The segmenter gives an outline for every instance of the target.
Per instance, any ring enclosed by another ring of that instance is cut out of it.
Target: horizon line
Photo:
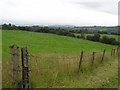
[[[0,23],[0,25],[7,24],[9,24],[17,26],[70,26],[83,27],[111,27],[120,26],[120,25],[78,25],[64,24],[17,24],[13,23],[15,24],[11,23]]]

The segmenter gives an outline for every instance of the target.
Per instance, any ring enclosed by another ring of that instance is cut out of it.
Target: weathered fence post
[[[112,49],[111,52],[111,56],[114,55],[115,55],[115,53],[116,49]]]
[[[29,48],[25,47],[21,49],[22,59],[22,88],[30,89],[29,88],[29,73],[28,60],[28,49]]]
[[[93,65],[94,64],[95,54],[97,52],[93,52],[92,55],[91,64]]]
[[[119,48],[120,47],[117,47],[116,54],[118,54]]]
[[[12,45],[11,47],[10,45],[11,51],[11,60],[10,65],[11,63],[10,67],[11,65],[11,76],[12,82],[11,80],[12,85],[18,84],[18,73],[19,69],[18,60],[18,48],[20,48],[16,45]]]
[[[104,49],[101,62],[103,63],[104,58],[105,54],[105,49]]]
[[[119,57],[120,50],[119,52],[120,48],[119,45],[116,52],[116,53]]]
[[[116,49],[114,49],[113,53],[114,51],[114,56],[116,52]]]
[[[78,72],[79,72],[82,62],[83,55],[83,51],[81,51],[80,59],[79,63],[79,67]]]
[[[111,57],[113,54],[113,48],[111,51]]]

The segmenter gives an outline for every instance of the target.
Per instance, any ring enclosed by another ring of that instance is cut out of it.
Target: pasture
[[[86,40],[80,39],[65,36],[53,35],[55,34],[39,33],[33,32],[9,30],[3,30],[2,33],[2,50],[3,50],[2,54],[3,58],[2,60],[3,72],[3,80],[2,80],[4,89],[5,88],[9,87],[13,87],[15,86],[11,86],[10,79],[11,81],[10,72],[10,50],[9,46],[15,44],[19,45],[19,47],[24,47],[22,46],[28,45],[29,51],[29,58],[30,78],[30,83],[31,87],[40,88],[38,87],[55,88],[76,88],[74,87],[81,88],[112,88],[117,87],[118,79],[118,68],[118,64],[117,55],[111,56],[111,49],[116,48],[118,48],[115,46],[101,43],[97,42],[94,42]],[[78,66],[80,57],[80,53],[83,49],[84,53],[84,54],[82,66],[79,73],[77,72],[78,70]],[[94,65],[95,66],[91,67],[91,55],[94,50],[96,53]],[[102,53],[105,48],[106,52],[103,65],[102,63],[101,65],[101,59]],[[21,66],[21,61],[19,58],[19,63]],[[19,81],[21,80],[21,76],[19,76]],[[20,72],[19,72],[21,75],[21,68],[20,66]]]
[[[21,31],[17,31],[11,30],[13,31],[8,30],[4,30],[3,32],[2,30],[2,47],[3,51],[2,55],[3,53],[3,58],[7,58],[9,55],[9,46],[13,44],[17,44],[21,47],[25,45],[28,45],[30,53],[34,54],[38,54],[42,53],[43,54],[58,53],[67,54],[76,53],[80,53],[81,50],[83,50],[87,52],[96,51],[103,51],[101,50],[106,49],[108,51],[112,50],[110,49],[117,47],[115,46],[109,45],[97,42],[94,42],[86,40],[73,38],[65,36],[61,36],[52,34],[40,33],[33,32]]]

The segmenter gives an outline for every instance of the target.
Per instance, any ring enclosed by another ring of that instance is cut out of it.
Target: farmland
[[[84,50],[88,52],[91,51],[102,51],[103,49],[107,49],[105,50],[109,51],[113,48],[117,46],[115,46],[109,45],[96,42],[92,42],[87,40],[79,39],[63,36],[54,35],[54,34],[37,33],[30,32],[24,31],[25,32],[21,31],[13,31],[15,30],[9,31],[10,30],[6,31],[6,30],[2,32],[3,40],[3,47],[2,47],[4,52],[3,53],[3,58],[9,56],[9,46],[13,44],[17,44],[21,47],[28,44],[30,53],[36,54],[37,52],[37,54],[42,53],[63,53],[65,54],[78,53],[82,50]]]
[[[111,49],[116,48],[118,48],[115,46],[101,43],[97,42],[94,42],[86,40],[80,39],[64,36],[60,36],[52,34],[45,33],[27,32],[28,31],[3,30],[2,33],[2,47],[3,53],[2,51],[3,60],[2,58],[3,64],[3,87],[10,87],[10,76],[9,78],[10,69],[9,71],[10,51],[9,46],[15,44],[16,44],[20,47],[22,47],[26,45],[28,45],[30,57],[29,65],[30,67],[30,79],[31,87],[68,87],[73,88],[77,87],[82,88],[89,87],[87,88],[107,87],[105,88],[117,87],[117,78],[118,80],[117,73],[117,68],[118,64],[117,61],[117,57],[115,56],[111,58],[111,54],[110,53]],[[82,72],[77,73],[80,53],[83,50],[85,52],[83,60],[83,65],[81,71]],[[96,54],[96,59],[94,67],[90,67],[90,62],[91,54],[93,51],[98,52],[100,53]],[[105,59],[103,64],[100,64],[100,58],[104,49],[106,49],[106,54]]]

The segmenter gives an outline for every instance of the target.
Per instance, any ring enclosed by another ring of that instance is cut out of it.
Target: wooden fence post
[[[79,72],[82,62],[83,55],[83,51],[81,51],[80,59],[79,63],[79,67],[78,72]]]
[[[94,64],[95,54],[97,52],[93,52],[92,55],[91,64],[93,65]]]
[[[116,52],[116,49],[114,49],[113,53],[114,51],[114,56]]]
[[[104,49],[101,62],[103,63],[104,58],[105,54],[105,49]]]
[[[111,51],[111,57],[113,54],[113,48]]]
[[[18,84],[18,73],[19,69],[18,60],[18,48],[20,48],[16,45],[13,45],[8,48],[11,48],[11,61],[10,62],[11,66],[10,64],[11,70],[11,76],[12,82],[11,80],[12,85]]]
[[[120,49],[119,45],[116,52],[116,53],[118,56],[119,58]]]
[[[117,47],[116,54],[118,54],[119,48],[120,47]]]
[[[21,49],[22,59],[22,88],[30,89],[29,88],[29,73],[28,60],[28,49],[29,48],[25,47]]]

